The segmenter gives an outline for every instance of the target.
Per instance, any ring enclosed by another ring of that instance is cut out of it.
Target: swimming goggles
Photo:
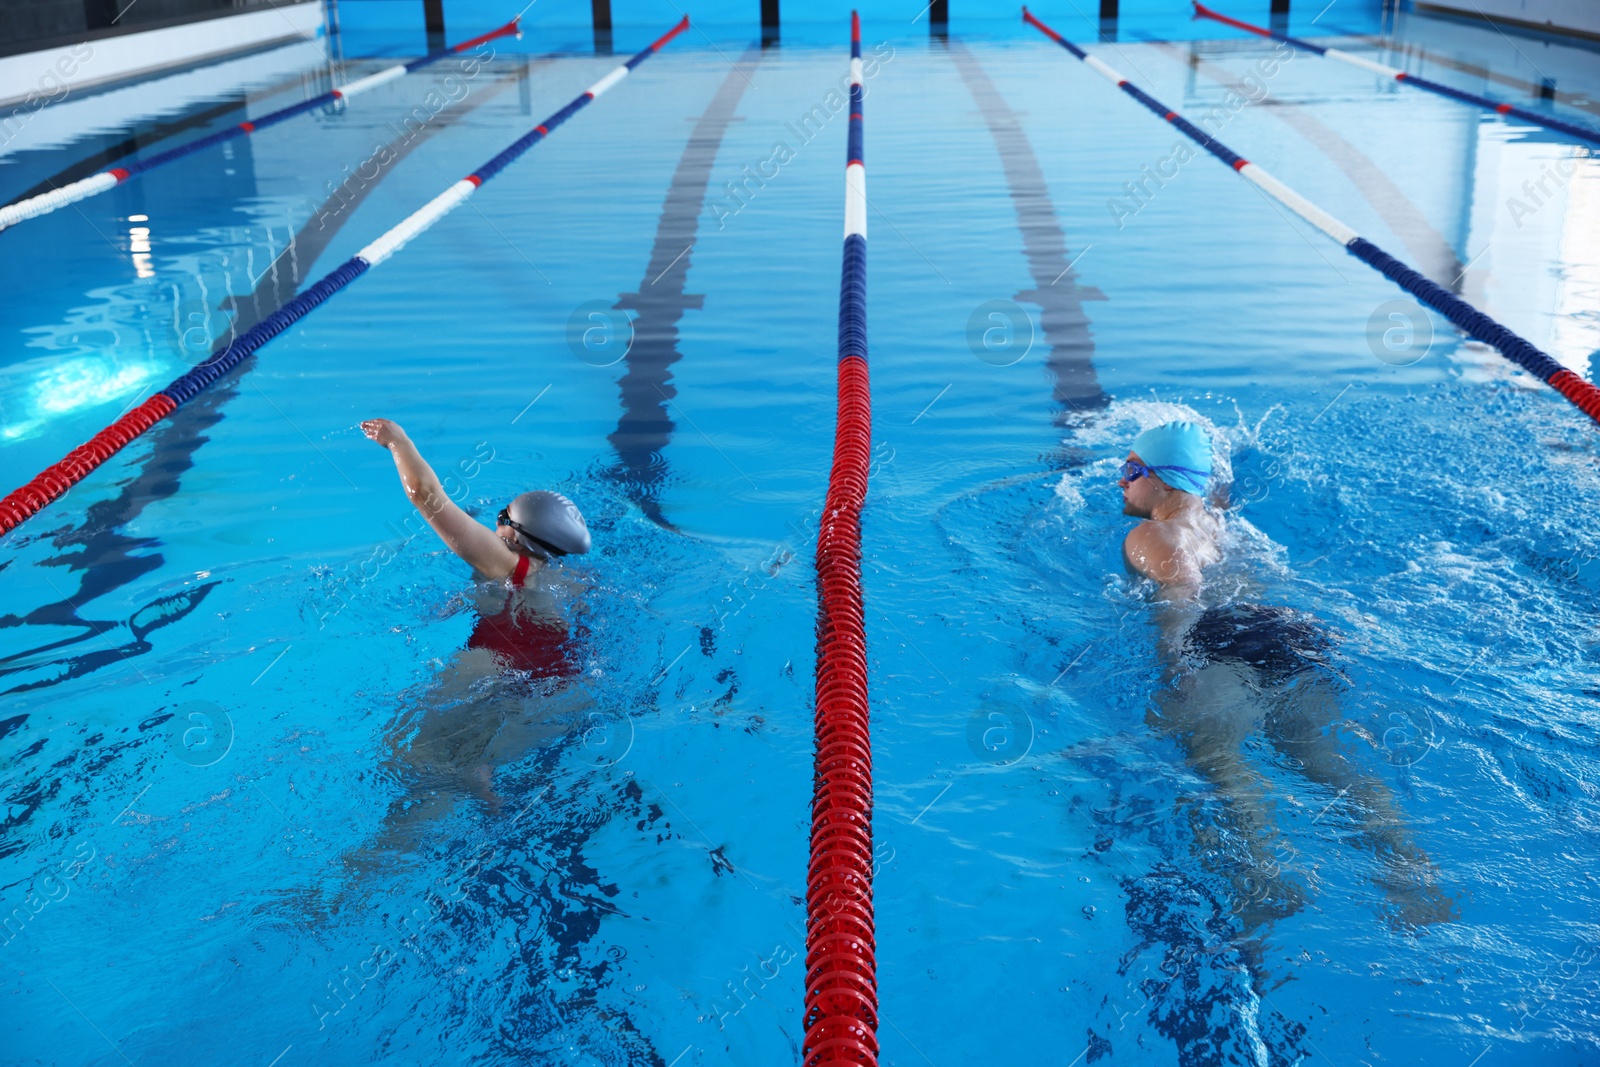
[[[1136,481],[1143,477],[1155,474],[1156,469],[1133,460],[1126,460],[1121,467],[1121,478],[1131,482]]]
[[[531,548],[542,549],[546,554],[542,557],[547,560],[552,556],[566,556],[566,552],[557,548],[539,537],[512,519],[509,514],[509,507],[501,509],[496,520],[498,525],[511,528],[518,534],[535,543]]]
[[[1149,466],[1133,460],[1125,460],[1120,468],[1121,478],[1133,482],[1150,475],[1157,475],[1162,471],[1175,471],[1197,476],[1203,480],[1210,477],[1210,471],[1201,471],[1177,465],[1171,465]]]

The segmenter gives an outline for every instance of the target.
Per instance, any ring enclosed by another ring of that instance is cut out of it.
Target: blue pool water
[[[815,529],[831,456],[844,133],[840,118],[804,142],[790,130],[844,72],[844,13],[796,25],[766,52],[732,19],[683,36],[464,205],[10,535],[0,556],[1,911],[6,1063],[796,1063],[799,1059],[811,753]],[[1203,155],[1140,201],[1124,187],[1173,156],[1174,133],[1055,46],[995,15],[935,41],[907,14],[863,19],[865,49],[883,58],[866,97],[874,465],[862,535],[875,755],[879,989],[883,1063],[1593,1063],[1600,1054],[1596,596],[1600,586],[1595,427],[1558,396],[1532,385]],[[1,234],[0,450],[8,492],[498,151],[616,64],[554,21],[453,86],[442,66]],[[1591,380],[1600,340],[1600,163],[1557,138],[1303,55],[1221,128],[1223,140]],[[1282,690],[1211,693],[1216,722],[1240,726],[1232,778],[1179,745],[1149,590],[1123,572],[1116,465],[1138,430],[1176,416],[1211,427],[1233,499],[1215,594],[1314,616],[1327,662]],[[478,639],[505,601],[417,526],[388,458],[356,425],[376,415],[401,422],[465,506],[484,521],[526,487],[557,487],[584,508],[596,543],[535,593],[541,612],[570,635],[557,678],[496,672]],[[1441,81],[1508,99],[1558,71],[1550,112],[1596,124],[1593,53],[1408,15],[1385,55]],[[1167,13],[1128,21],[1094,52],[1188,115],[1215,108],[1272,46]],[[210,106],[155,79],[116,124],[80,117],[0,156],[7,199],[106,148]],[[252,67],[233,84],[256,116],[318,91],[327,66]],[[345,4],[345,57],[413,54],[419,44],[377,5]],[[1271,739],[1297,713],[1348,753],[1343,778],[1322,776]],[[678,18],[669,5],[619,21],[616,50],[631,52]],[[1376,12],[1333,10],[1342,33],[1391,31]],[[403,157],[370,182],[346,180],[383,143]],[[788,146],[775,178],[728,189]],[[472,7],[451,26],[489,27],[502,13]],[[1533,205],[1521,185],[1570,170]],[[1040,13],[1086,41],[1081,19]]]

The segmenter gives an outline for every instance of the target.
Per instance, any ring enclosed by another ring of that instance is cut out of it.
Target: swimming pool
[[[761,50],[746,27],[710,23],[664,50],[460,209],[132,445],[8,538],[0,650],[7,820],[3,842],[7,1045],[15,1062],[775,1063],[799,1059],[815,609],[811,553],[832,450],[843,117],[801,128],[843,72],[843,8]],[[882,62],[868,82],[874,443],[863,560],[876,764],[876,907],[884,1063],[1295,1062],[1584,1063],[1596,1057],[1596,724],[1594,426],[1425,312],[1396,336],[1397,290],[1202,156],[1139,201],[1124,187],[1172,156],[1175,134],[1004,12],[932,41],[913,11],[863,20]],[[531,30],[457,92],[440,69],[386,85],[347,109],[272,128],[7,233],[0,422],[9,491],[496,152],[616,64]],[[1302,56],[1227,121],[1222,138],[1590,379],[1600,343],[1600,164],[1560,139]],[[1225,444],[1234,490],[1224,582],[1248,598],[1313,614],[1331,637],[1330,693],[1362,770],[1392,797],[1402,840],[1430,859],[1449,921],[1397,886],[1359,808],[1253,736],[1242,747],[1271,800],[1268,837],[1240,834],[1217,783],[1146,719],[1163,682],[1153,610],[1122,568],[1116,465],[1139,428],[1179,416],[1205,421]],[[355,424],[391,416],[483,519],[530,484],[557,488],[582,504],[596,543],[547,594],[574,637],[562,683],[479,670],[466,646],[497,603],[413,518],[387,457]],[[1405,20],[1397,30],[1428,77],[1501,96],[1559,69],[1551,112],[1594,124],[1592,55],[1458,25]],[[1091,48],[1186,114],[1215,107],[1271,46],[1218,28],[1152,17]],[[7,199],[115,140],[198,109],[197,102],[3,157]],[[251,115],[294,102],[316,81],[267,66],[249,75]],[[345,55],[406,55],[407,42],[350,4]],[[624,55],[677,20],[669,4],[617,32]],[[1520,186],[1570,158],[1572,176],[1535,206]],[[372,180],[358,178],[376,143],[401,157]],[[1388,29],[1335,8],[1343,31]]]

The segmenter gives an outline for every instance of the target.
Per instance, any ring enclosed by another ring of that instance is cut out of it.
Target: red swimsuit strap
[[[516,566],[511,576],[511,581],[513,585],[522,585],[525,578],[529,572],[531,564],[530,557],[519,555]]]

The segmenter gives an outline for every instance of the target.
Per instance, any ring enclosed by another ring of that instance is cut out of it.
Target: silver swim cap
[[[520,544],[538,559],[548,560],[552,555],[585,554],[591,548],[591,538],[584,519],[575,504],[559,493],[539,489],[516,496],[498,516],[498,523],[512,528]]]

